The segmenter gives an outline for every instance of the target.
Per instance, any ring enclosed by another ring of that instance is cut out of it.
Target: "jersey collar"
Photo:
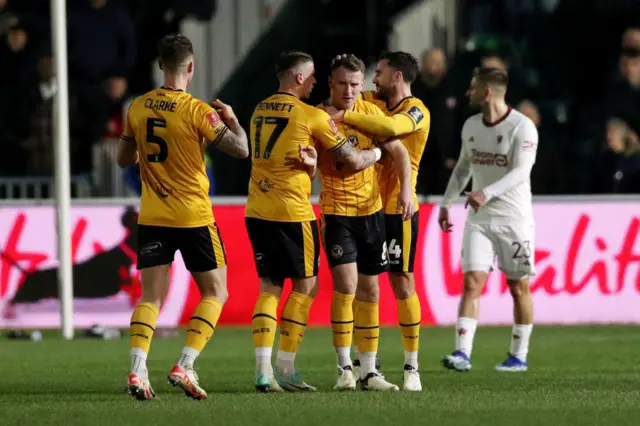
[[[286,95],[296,98],[294,99],[299,99],[298,97],[293,94],[288,92],[278,91],[274,94],[279,95]]]
[[[180,89],[176,89],[164,86],[162,86],[159,88],[165,90],[169,91],[182,92],[184,91]]]
[[[505,120],[509,115],[512,110],[512,106],[508,106],[508,108],[504,115],[493,122],[491,122],[487,121],[483,116],[482,120],[483,124],[487,127],[493,127],[499,124]]]
[[[408,96],[400,100],[395,106],[391,107],[389,105],[387,100],[386,103],[387,110],[391,112],[392,111],[398,108],[404,101],[415,97],[411,95]]]

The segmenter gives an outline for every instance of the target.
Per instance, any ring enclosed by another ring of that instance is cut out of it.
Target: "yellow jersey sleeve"
[[[413,132],[416,128],[416,124],[415,119],[404,113],[397,113],[392,116],[386,116],[382,117],[369,115],[351,111],[346,111],[344,117],[344,122],[349,125],[353,126],[381,138],[387,138]],[[417,119],[423,119],[421,117]]]
[[[125,119],[124,128],[122,133],[120,137],[123,140],[129,142],[134,142],[135,144],[135,132],[131,124],[131,106],[134,104],[132,103],[129,108]]]
[[[430,112],[423,103],[415,98],[412,98],[410,102],[405,103],[395,115],[402,115],[408,117],[411,121],[413,125],[413,131],[425,129],[430,129]]]
[[[386,116],[386,115],[378,106],[373,103],[366,101],[365,100],[364,105],[365,110],[368,115],[381,116]]]
[[[312,136],[320,146],[329,151],[334,151],[343,145],[347,140],[345,136],[340,133],[336,124],[327,113],[320,109],[316,108],[314,112],[309,114],[307,125]]]
[[[228,129],[215,110],[210,106],[200,100],[196,100],[193,109],[194,119],[199,135],[207,141],[215,145],[219,141],[222,136]]]
[[[367,115],[370,115],[376,117],[384,117],[386,116],[385,112],[381,109],[375,104],[368,101],[364,101],[364,109]],[[393,137],[375,136],[374,134],[373,138],[374,144],[379,147],[394,139]]]

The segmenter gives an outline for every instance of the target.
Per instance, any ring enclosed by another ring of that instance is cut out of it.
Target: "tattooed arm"
[[[381,149],[376,147],[372,150],[356,150],[350,143],[345,141],[345,142],[337,146],[331,150],[336,160],[344,164],[346,169],[353,171],[361,171],[375,164],[381,157]]]
[[[248,138],[244,130],[237,120],[230,120],[226,123],[228,128],[223,129],[221,133],[211,145],[235,158],[246,159],[249,155]]]
[[[213,146],[233,157],[243,159],[249,156],[248,138],[245,131],[239,123],[231,106],[225,104],[219,100],[213,101],[213,106],[218,108],[222,120],[226,126],[220,132],[212,143]]]

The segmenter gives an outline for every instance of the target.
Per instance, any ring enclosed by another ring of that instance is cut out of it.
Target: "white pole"
[[[58,254],[58,278],[62,334],[65,339],[69,340],[73,338],[73,324],[72,320],[73,304],[73,284],[71,250],[70,211],[70,170],[69,137],[68,80],[66,8],[65,0],[51,0],[51,9],[53,48],[53,52],[57,81],[57,94],[55,99],[54,118],[54,133],[55,187]]]

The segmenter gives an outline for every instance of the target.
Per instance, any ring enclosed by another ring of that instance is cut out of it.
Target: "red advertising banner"
[[[532,280],[537,323],[640,323],[640,238],[640,202],[575,203],[541,203],[534,206],[537,224],[536,239],[536,266],[538,273]],[[74,270],[74,326],[86,327],[96,324],[127,328],[131,313],[141,294],[139,274],[135,267],[136,211],[128,206],[73,206],[71,215]],[[51,206],[1,208],[0,217],[0,328],[59,327],[56,248],[55,211]],[[462,283],[460,260],[462,234],[466,212],[460,204],[452,207],[451,216],[456,226],[451,234],[440,233],[437,222],[437,205],[423,204],[420,210],[420,231],[415,273],[417,290],[423,306],[423,324],[428,325],[454,324]],[[244,206],[215,206],[214,211],[227,252],[229,297],[219,324],[245,325],[250,323],[254,303],[258,294],[258,281],[253,261],[253,255],[244,224]],[[177,252],[171,272],[171,288],[158,320],[158,327],[172,327],[186,322],[199,301],[199,292]],[[511,324],[511,299],[501,273],[493,272],[490,276],[481,301],[481,322],[487,324]],[[329,325],[329,312],[332,290],[331,276],[323,254],[319,273],[320,292],[311,310],[310,325]],[[397,320],[396,303],[387,278],[384,274],[381,278],[380,320],[383,325],[395,325]]]

